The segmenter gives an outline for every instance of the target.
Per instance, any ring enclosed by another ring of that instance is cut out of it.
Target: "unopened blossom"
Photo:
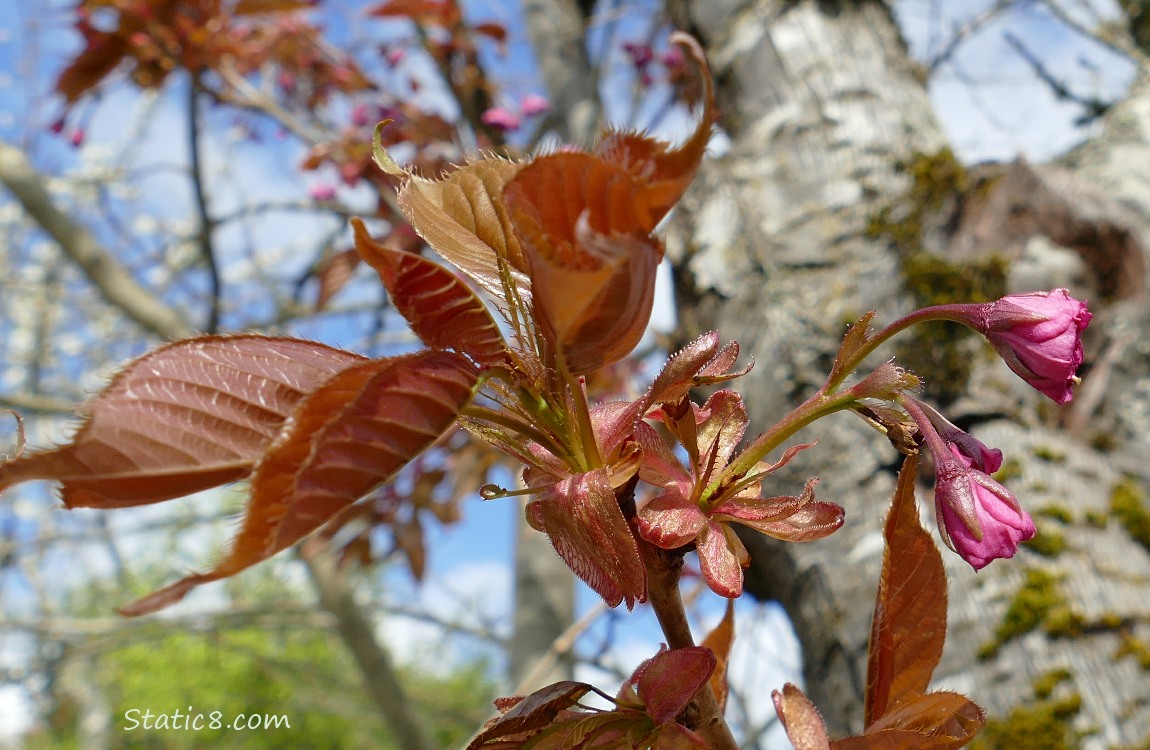
[[[1001,468],[1003,457],[1002,451],[996,448],[990,448],[976,438],[950,422],[940,413],[925,403],[917,402],[918,407],[922,409],[949,448],[968,461],[971,466],[987,474],[992,474]]]
[[[505,131],[518,129],[520,125],[520,119],[518,115],[502,107],[492,107],[482,113],[481,118],[482,122],[487,125],[494,128]]]
[[[662,54],[661,59],[663,66],[669,69],[677,70],[681,68],[685,65],[686,59],[682,51],[677,47],[670,47]]]
[[[406,49],[402,47],[392,47],[386,53],[385,57],[389,65],[393,67],[399,65],[406,57]]]
[[[350,118],[353,125],[357,127],[364,127],[371,123],[371,115],[369,107],[366,103],[360,102],[353,107]]]
[[[632,63],[636,68],[641,69],[650,64],[654,58],[654,52],[650,45],[643,42],[627,41],[622,44],[622,49],[631,59]]]
[[[1036,530],[1035,524],[1010,491],[990,476],[972,467],[968,458],[952,445],[949,459],[935,456],[936,474],[935,501],[940,532],[945,542],[977,571],[996,559],[1013,557],[1020,543],[1034,537]]]
[[[544,113],[550,109],[550,103],[548,99],[537,94],[529,93],[524,95],[520,101],[520,108],[524,116],[531,117]]]
[[[336,196],[336,188],[328,183],[319,183],[312,185],[309,189],[309,194],[312,199],[318,202],[325,202],[334,200]]]
[[[955,318],[976,329],[985,336],[1011,369],[1035,388],[1060,404],[1070,401],[1072,397],[1071,385],[1077,382],[1076,372],[1083,360],[1082,334],[1092,317],[1085,303],[1072,297],[1066,289],[1059,288],[1051,291],[1009,295],[988,304],[950,306],[960,314]]]
[[[941,537],[947,545],[978,571],[995,559],[1013,557],[1020,543],[1033,537],[1037,531],[1033,521],[1011,492],[987,473],[998,469],[1002,462],[1001,451],[991,449],[947,421],[926,405],[911,399],[900,402],[917,424],[934,461],[936,519]]]

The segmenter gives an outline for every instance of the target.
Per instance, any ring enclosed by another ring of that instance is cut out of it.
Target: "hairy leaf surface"
[[[441,437],[452,426],[461,408],[470,400],[479,375],[474,365],[461,355],[443,351],[426,351],[415,354],[369,361],[344,370],[306,398],[254,471],[250,498],[241,528],[226,557],[206,573],[192,574],[120,610],[130,616],[145,614],[177,602],[198,585],[228,577],[290,546],[391,477]]]
[[[563,152],[540,157],[522,168],[504,190],[504,198],[530,271],[535,317],[548,340],[563,356],[571,373],[586,373],[621,359],[635,347],[644,331],[651,312],[655,270],[664,252],[661,243],[649,234],[656,222],[643,202],[642,184],[618,167],[588,154]]]
[[[538,499],[528,504],[528,520],[547,533],[556,551],[576,575],[613,607],[625,601],[629,610],[638,602],[646,601],[646,575],[637,545],[612,488],[608,469],[602,468],[568,477],[546,489]]]
[[[503,188],[521,168],[521,164],[497,159],[487,159],[464,166],[440,181],[431,181],[415,176],[408,177],[398,195],[399,205],[419,235],[445,259],[457,267],[487,291],[498,298],[505,298],[500,265],[505,264],[522,299],[530,300],[530,284],[526,277],[527,266],[502,200]]]
[[[814,705],[800,689],[791,683],[787,683],[782,691],[774,690],[772,695],[777,713],[791,742],[797,750],[830,750],[830,743],[823,719]]]
[[[115,508],[155,503],[242,479],[275,437],[300,399],[342,370],[366,360],[362,356],[309,341],[253,335],[215,335],[169,343],[133,361],[117,374],[106,388],[83,406],[86,419],[70,442],[53,450],[28,453],[0,467],[0,489],[30,479],[62,481],[61,497],[67,507]]]

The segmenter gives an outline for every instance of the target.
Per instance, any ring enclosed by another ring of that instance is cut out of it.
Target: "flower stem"
[[[649,600],[670,649],[695,647],[680,592],[679,583],[683,560],[682,553],[664,550],[639,538],[638,542],[647,572]],[[703,738],[709,750],[738,750],[738,744],[724,718],[717,699],[708,683],[702,686],[692,700],[698,712],[698,724],[692,729]]]
[[[722,484],[732,478],[746,475],[768,454],[801,429],[820,418],[851,407],[857,403],[855,396],[849,390],[827,396],[824,388],[795,409],[748,445],[704,491],[700,501],[705,501],[717,492]]]
[[[918,309],[900,318],[866,338],[865,342],[851,354],[841,369],[841,374],[834,382],[830,381],[823,387],[822,392],[829,392],[835,389],[876,349],[899,333],[916,324],[929,321],[950,321],[970,325],[972,319],[984,305],[975,303],[961,303],[939,305]]]

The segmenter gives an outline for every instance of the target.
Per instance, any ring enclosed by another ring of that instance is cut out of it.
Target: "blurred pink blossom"
[[[512,112],[502,107],[492,107],[484,112],[481,116],[482,123],[494,128],[505,131],[519,129],[521,122],[519,116]]]
[[[524,116],[531,117],[541,114],[550,109],[550,103],[548,99],[537,94],[529,93],[524,95],[520,101],[520,108]]]

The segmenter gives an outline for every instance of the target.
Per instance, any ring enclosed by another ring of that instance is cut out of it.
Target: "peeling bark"
[[[959,211],[926,237],[928,249],[957,263],[988,251],[1011,256],[1010,292],[1072,284],[1097,314],[1089,333],[1086,378],[1069,410],[1058,410],[1028,389],[991,356],[977,359],[969,393],[952,405],[949,416],[1018,461],[1019,475],[1006,481],[1039,520],[1040,534],[1063,536],[1067,549],[1050,558],[1025,547],[1013,561],[998,562],[978,574],[947,552],[952,604],[946,654],[936,677],[939,686],[964,691],[996,717],[1035,700],[1034,679],[1063,667],[1071,672],[1052,698],[1081,697],[1082,707],[1071,725],[1098,731],[1080,740],[1084,749],[1136,744],[1150,736],[1150,681],[1122,644],[1150,643],[1150,553],[1119,524],[1110,508],[1112,490],[1124,481],[1145,494],[1150,484],[1150,347],[1145,284],[1150,188],[1150,81],[1143,74],[1125,101],[1110,110],[1100,136],[1056,166],[1009,165],[970,175],[983,192],[955,197]],[[935,154],[945,146],[921,81],[882,2],[695,1],[670,2],[675,22],[700,36],[716,69],[723,123],[734,144],[727,154],[706,164],[668,230],[668,254],[675,261],[684,337],[714,327],[757,356],[756,370],[741,382],[758,429],[763,429],[820,385],[846,324],[871,308],[887,321],[913,304],[901,285],[899,260],[889,243],[868,237],[867,222],[881,208],[905,202],[909,179],[897,166],[917,154]],[[860,730],[868,626],[881,558],[881,523],[894,486],[894,454],[885,441],[846,415],[827,420],[797,437],[820,442],[785,470],[784,481],[797,485],[809,475],[822,475],[820,497],[844,504],[848,522],[833,537],[804,545],[781,545],[758,537],[749,541],[748,592],[780,601],[791,615],[803,646],[807,690],[836,736]],[[1030,568],[1049,572],[1064,603],[1035,629],[988,647]],[[1070,514],[1067,525],[1041,514],[1059,506]],[[930,488],[920,487],[920,503],[932,507]]]

